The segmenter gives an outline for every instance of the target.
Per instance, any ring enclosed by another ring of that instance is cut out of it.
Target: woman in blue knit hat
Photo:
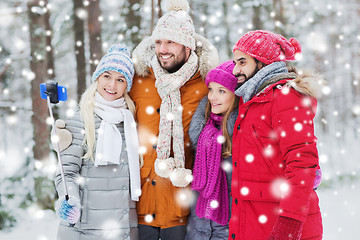
[[[138,146],[138,139],[135,122],[133,117],[134,105],[127,93],[131,89],[134,72],[134,67],[129,52],[126,47],[119,45],[113,45],[99,63],[92,77],[92,83],[83,94],[80,102],[79,109],[73,118],[66,120],[66,129],[72,133],[72,144],[61,152],[62,159],[69,199],[65,199],[65,193],[59,168],[55,180],[56,187],[59,197],[55,209],[61,220],[58,232],[58,239],[66,240],[87,239],[129,239],[134,240],[138,239],[137,216],[135,207],[141,193]]]

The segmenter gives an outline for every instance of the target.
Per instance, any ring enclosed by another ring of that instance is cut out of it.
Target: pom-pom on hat
[[[278,34],[273,33],[269,31],[258,30],[256,31],[251,31],[242,36],[234,46],[233,51],[238,50],[249,55],[266,64],[270,64],[274,62],[281,61],[288,61],[295,60],[296,54],[301,54],[301,46],[298,40],[294,38],[290,38],[289,40]]]
[[[215,82],[225,87],[231,91],[234,92],[237,85],[237,78],[232,74],[235,65],[232,61],[228,61],[221,64],[215,68],[210,71],[209,72],[206,77],[205,82],[207,86],[208,86],[210,82]]]
[[[92,76],[93,83],[100,75],[106,71],[115,71],[123,75],[127,82],[127,92],[129,92],[132,86],[133,77],[135,72],[133,63],[130,57],[130,53],[126,46],[119,44],[115,45],[112,45],[108,50],[105,56],[103,56],[99,62],[95,71]]]
[[[195,30],[193,22],[188,13],[189,9],[189,5],[187,0],[167,0],[166,5],[165,14],[159,19],[152,34],[153,41],[160,39],[167,39],[183,45],[190,48],[191,50],[195,50]]]

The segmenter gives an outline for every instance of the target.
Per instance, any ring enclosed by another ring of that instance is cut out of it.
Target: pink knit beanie
[[[268,64],[279,61],[286,61],[295,60],[295,55],[301,53],[301,46],[298,40],[294,38],[291,38],[288,40],[282,36],[268,31],[260,30],[255,31],[251,31],[242,36],[234,46],[233,51],[238,50],[255,58],[261,62]]]
[[[210,82],[215,82],[225,87],[231,91],[234,92],[237,85],[237,78],[232,74],[235,65],[232,61],[228,61],[221,64],[215,68],[208,72],[208,73],[205,80],[206,85],[208,86]]]

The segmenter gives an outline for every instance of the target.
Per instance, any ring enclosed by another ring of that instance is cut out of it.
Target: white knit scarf
[[[184,137],[182,119],[182,110],[180,91],[179,89],[197,72],[198,66],[198,56],[192,51],[188,60],[177,72],[171,74],[162,68],[156,56],[153,57],[151,64],[156,78],[155,85],[159,95],[162,100],[160,110],[160,114],[159,133],[156,152],[157,152],[157,158],[155,162],[155,170],[158,175],[165,178],[169,177],[173,185],[179,187],[185,187],[192,181],[191,170],[185,168]],[[171,146],[171,140],[173,140],[173,146],[174,158],[170,157]]]
[[[107,101],[96,91],[95,97],[95,103],[94,112],[102,119],[98,133],[98,137],[96,145],[96,156],[94,165],[97,167],[101,165],[107,165],[110,163],[115,164],[119,164],[122,147],[122,136],[115,124],[122,122],[124,122],[124,129],[130,176],[131,200],[138,201],[141,194],[140,175],[138,148],[139,148],[138,137],[136,129],[136,124],[132,115],[128,108],[123,97],[113,101]]]

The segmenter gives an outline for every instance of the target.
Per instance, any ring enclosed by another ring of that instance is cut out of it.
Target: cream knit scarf
[[[157,158],[155,162],[155,170],[158,175],[165,178],[169,177],[173,185],[177,187],[186,187],[192,180],[191,170],[185,168],[184,135],[182,121],[182,110],[180,91],[179,89],[197,72],[198,66],[198,56],[192,51],[188,60],[177,72],[171,74],[162,68],[156,56],[153,57],[151,64],[156,78],[155,85],[162,101],[160,109],[160,114],[159,133],[156,152],[157,152]],[[170,157],[171,146],[171,141],[173,141],[173,147],[174,157]]]
[[[120,98],[113,101],[107,101],[96,91],[95,97],[95,104],[94,111],[102,120],[98,132],[98,136],[96,146],[96,155],[94,164],[96,167],[111,164],[119,164],[122,147],[122,136],[115,124],[122,122],[124,122],[124,131],[129,168],[130,180],[131,200],[138,201],[141,194],[140,173],[138,148],[139,148],[136,126],[132,113],[127,108],[124,98]]]

